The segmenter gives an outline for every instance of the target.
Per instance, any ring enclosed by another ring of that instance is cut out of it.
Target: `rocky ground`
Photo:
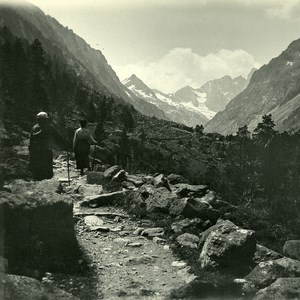
[[[189,273],[189,268],[185,262],[178,259],[173,253],[167,241],[162,238],[164,229],[152,227],[156,224],[148,219],[142,219],[129,215],[122,207],[108,206],[90,208],[80,206],[81,200],[100,194],[104,189],[98,185],[87,184],[87,175],[79,176],[78,172],[74,171],[74,162],[70,169],[71,184],[66,183],[67,175],[66,163],[62,161],[57,161],[55,167],[55,178],[61,181],[67,193],[73,196],[75,200],[74,209],[74,216],[76,223],[75,229],[79,243],[89,267],[88,278],[84,275],[80,276],[67,276],[60,274],[48,274],[44,280],[55,283],[59,288],[66,289],[85,299],[117,299],[121,297],[128,299],[165,299],[174,288],[191,281],[195,276]]]
[[[75,170],[74,161],[70,162],[70,183],[68,179],[66,156],[62,155],[55,160],[53,179],[40,182],[32,182],[17,180],[5,185],[1,192],[0,213],[5,217],[3,225],[6,242],[0,256],[0,298],[17,300],[38,299],[81,299],[85,300],[108,299],[187,299],[300,299],[300,241],[287,241],[281,254],[257,244],[255,231],[238,227],[230,221],[230,216],[237,208],[222,200],[205,185],[190,185],[180,176],[172,174],[166,177],[162,174],[128,174],[118,166],[97,165],[97,170],[82,176]],[[9,275],[5,273],[25,275]]]

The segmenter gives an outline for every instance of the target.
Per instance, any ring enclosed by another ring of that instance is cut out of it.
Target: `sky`
[[[99,49],[104,55],[121,80],[135,74],[140,78],[151,88],[155,88],[167,93],[175,91],[182,87],[189,85],[195,88],[199,87],[208,81],[227,75],[234,77],[247,75],[253,67],[258,68],[280,54],[294,40],[300,38],[300,0],[27,0],[43,9],[45,13],[50,15],[82,37],[94,48]]]

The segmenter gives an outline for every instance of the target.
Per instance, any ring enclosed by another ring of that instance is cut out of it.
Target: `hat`
[[[47,113],[45,112],[39,112],[36,117],[38,119],[48,119],[49,118]]]

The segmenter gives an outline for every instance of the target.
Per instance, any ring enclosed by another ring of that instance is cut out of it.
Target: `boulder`
[[[146,211],[146,205],[145,200],[139,192],[140,191],[134,190],[129,190],[125,191],[125,199],[124,205],[130,213],[142,217],[146,216],[147,212]]]
[[[160,174],[154,177],[154,186],[157,188],[164,187],[168,189],[170,192],[171,190],[169,183],[167,179],[163,174]]]
[[[222,220],[211,230],[205,241],[199,259],[202,269],[211,269],[236,271],[239,272],[246,268],[251,264],[256,248],[256,240],[254,231],[242,229],[231,222],[227,220]]]
[[[103,174],[104,178],[108,179],[112,179],[114,175],[115,176],[121,169],[121,167],[117,165],[113,166],[112,166],[105,170]]]
[[[127,181],[126,181],[122,181],[121,184],[122,187],[128,190],[134,190],[138,188],[131,182]]]
[[[62,193],[64,190],[62,185],[59,180],[53,178],[51,179],[47,179],[40,181],[35,182],[29,181],[27,181],[20,179],[15,180],[10,183],[9,187],[12,193],[20,195],[20,194],[27,193],[34,191],[49,193]]]
[[[167,175],[167,178],[170,184],[175,185],[175,184],[184,183],[188,183],[188,180],[182,176],[181,175],[173,174],[174,173]]]
[[[159,237],[164,235],[164,229],[160,227],[156,227],[154,228],[150,228],[144,229],[141,233],[142,236],[151,237]]]
[[[115,192],[102,194],[98,195],[90,196],[85,197],[81,204],[82,207],[87,206],[94,207],[92,208],[103,206],[112,205],[116,204],[121,205],[125,203],[126,193],[127,195],[128,191],[117,191]]]
[[[103,227],[104,223],[104,221],[98,217],[94,215],[89,215],[91,216],[85,216],[84,218],[84,222],[85,224],[89,229],[91,231],[97,230],[98,227]]]
[[[201,200],[206,202],[213,206],[214,208],[214,204],[217,199],[217,196],[215,192],[213,191],[207,191],[205,195],[202,198],[201,196]]]
[[[269,286],[259,291],[258,292],[254,298],[254,300],[264,300],[285,299],[300,299],[300,278],[278,278],[276,281]]]
[[[154,194],[155,190],[155,187],[153,185],[149,184],[146,184],[142,185],[139,189],[139,191],[141,195],[144,199],[147,199],[150,195]]]
[[[283,248],[283,252],[285,256],[295,259],[300,260],[300,240],[290,240],[286,241]]]
[[[92,196],[94,195],[98,195],[102,193],[103,191],[103,189],[101,185],[89,184],[85,184],[80,186],[74,191],[79,194],[80,194],[84,197]]]
[[[177,237],[176,240],[181,247],[186,247],[196,249],[198,248],[199,239],[196,235],[188,233],[184,233]]]
[[[22,276],[7,274],[2,274],[0,277],[0,295],[1,299],[13,300],[58,300],[56,299],[65,300],[74,300],[78,299],[78,298],[60,289],[54,287],[47,284],[44,284],[37,280],[33,278]]]
[[[165,187],[162,187],[155,189],[151,195],[146,199],[146,206],[147,212],[159,212],[168,213],[170,205],[174,200],[178,198],[178,197],[175,193],[171,192],[166,188]]]
[[[265,247],[259,244],[257,244],[256,247],[256,251],[254,255],[253,261],[257,264],[261,262],[278,259],[284,257],[281,254]]]
[[[204,196],[208,188],[206,185],[199,185],[181,184],[175,184],[176,192],[180,197],[188,197],[186,196],[200,197]]]
[[[151,175],[146,175],[142,177],[144,183],[147,184],[154,185],[154,177]]]
[[[117,174],[113,176],[112,180],[115,181],[124,181],[126,178],[126,174],[125,170],[120,170]]]
[[[39,274],[46,270],[60,270],[67,269],[76,262],[80,254],[79,249],[74,230],[73,211],[73,205],[72,200],[69,196],[56,193],[50,193],[36,189],[31,185],[32,190],[17,195],[3,191],[0,192],[0,216],[2,217],[1,232],[5,237],[5,246],[3,256],[9,261],[8,272],[17,272],[26,276],[26,270],[36,270]]]
[[[176,216],[181,215],[185,217],[192,218],[200,218],[204,220],[211,220],[215,221],[219,218],[220,214],[221,213],[217,210],[213,209],[211,205],[204,201],[202,201],[198,198],[180,198],[173,200],[170,206],[170,211],[169,209],[170,214]]]
[[[136,187],[139,187],[144,184],[144,182],[142,178],[138,176],[134,175],[127,175],[126,177],[126,181],[133,183]]]
[[[87,173],[87,183],[90,184],[96,184],[100,185],[104,183],[105,182],[105,178],[102,172],[90,171],[88,172]]]
[[[273,283],[276,279],[280,278],[291,277],[300,277],[300,261],[284,257],[279,259],[259,263],[245,278],[245,279],[253,284],[259,288],[263,288]]]
[[[186,218],[175,222],[171,225],[172,230],[176,233],[183,233],[193,227],[198,228],[203,224],[203,221],[201,219],[197,218],[192,219]]]

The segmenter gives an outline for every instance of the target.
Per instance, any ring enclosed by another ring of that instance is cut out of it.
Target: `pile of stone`
[[[140,211],[141,215],[162,214],[167,218],[171,216],[177,220],[170,226],[176,237],[176,242],[180,247],[190,249],[199,253],[198,263],[204,272],[228,273],[243,276],[232,282],[243,294],[258,299],[284,299],[289,298],[296,299],[300,298],[300,241],[287,241],[283,250],[283,255],[259,245],[256,240],[255,231],[241,228],[224,218],[230,212],[236,210],[236,207],[222,200],[205,185],[191,185],[181,176],[173,174],[166,176],[162,174],[148,175],[132,175],[128,174],[118,166],[113,166],[102,172],[90,172],[87,176],[87,182],[91,184],[101,184],[109,182],[119,183],[120,189],[112,193],[102,193],[89,197],[85,197],[81,203],[82,206],[95,207],[106,205],[127,205],[136,211]]]

